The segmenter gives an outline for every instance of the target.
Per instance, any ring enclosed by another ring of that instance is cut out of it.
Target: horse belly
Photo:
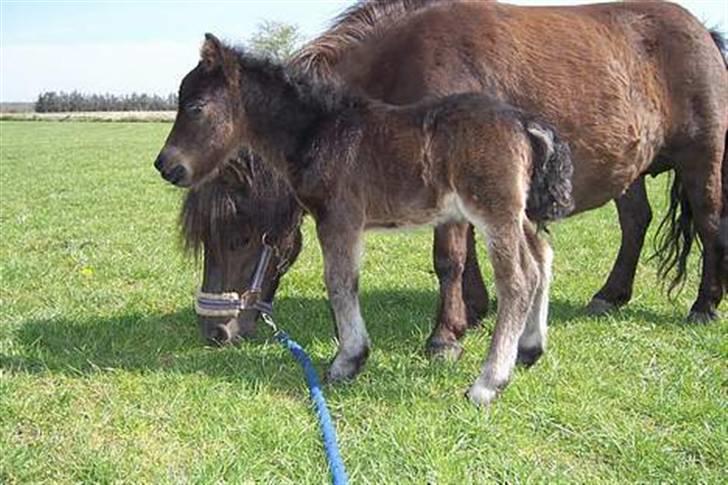
[[[370,230],[410,230],[425,226],[436,226],[451,222],[461,222],[465,219],[458,203],[458,199],[456,193],[449,193],[437,198],[435,203],[422,202],[413,204],[413,197],[391,205],[387,210],[368,214],[365,229]]]

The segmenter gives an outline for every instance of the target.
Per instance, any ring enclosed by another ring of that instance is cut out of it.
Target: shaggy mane
[[[360,0],[336,17],[327,31],[297,51],[292,57],[289,62],[303,70],[317,76],[333,77],[333,68],[340,60],[349,48],[354,47],[382,30],[412,13],[430,6],[455,0]]]
[[[293,91],[280,93],[282,98],[294,96],[314,113],[325,114],[339,113],[342,109],[370,104],[375,102],[357,94],[347,86],[335,83],[331,80],[325,77],[318,76],[314,73],[295,64],[286,64],[270,57],[253,53],[240,46],[223,46],[235,54],[240,68],[244,71],[246,76],[255,76],[265,79],[264,83],[273,83],[280,86],[290,87]],[[277,99],[271,99],[271,96],[265,96],[267,105],[271,108]]]
[[[225,247],[239,247],[245,244],[248,237],[260,237],[266,232],[273,236],[276,231],[285,231],[293,225],[298,223],[301,216],[301,212],[284,181],[271,170],[262,160],[247,149],[242,149],[236,158],[228,162],[223,168],[218,176],[200,186],[187,191],[180,214],[179,220],[184,249],[198,257],[205,244],[213,255],[222,255]]]

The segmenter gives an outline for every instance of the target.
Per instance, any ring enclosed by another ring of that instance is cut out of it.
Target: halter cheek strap
[[[264,314],[271,315],[273,311],[272,302],[265,302],[260,299],[263,281],[272,256],[272,248],[265,243],[260,258],[257,264],[250,288],[240,295],[236,292],[229,292],[216,294],[198,291],[195,302],[195,311],[199,316],[236,318],[242,310],[256,310]]]

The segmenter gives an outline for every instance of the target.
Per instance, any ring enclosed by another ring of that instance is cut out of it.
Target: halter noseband
[[[262,251],[250,286],[241,296],[237,292],[213,293],[205,293],[200,290],[197,294],[195,302],[195,311],[199,316],[210,317],[223,317],[236,318],[242,310],[256,310],[264,314],[271,315],[273,311],[273,303],[260,300],[263,281],[273,253],[273,248],[264,242]]]

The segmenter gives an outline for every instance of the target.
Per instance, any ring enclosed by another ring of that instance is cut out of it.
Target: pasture
[[[163,182],[151,165],[171,126],[165,123],[0,122],[0,483],[84,482],[173,483],[324,483],[329,476],[300,368],[261,325],[257,339],[229,348],[206,347],[199,336],[191,299],[200,280],[198,263],[182,254],[175,224],[182,192]],[[667,300],[655,275],[657,263],[643,256],[631,305],[604,319],[585,317],[583,306],[604,281],[617,250],[619,233],[615,210],[610,206],[550,227],[555,257],[548,352],[534,368],[519,371],[505,393],[490,409],[476,409],[462,395],[479,370],[492,328],[493,312],[466,337],[464,357],[457,363],[430,362],[422,352],[436,309],[436,281],[431,262],[431,231],[368,235],[361,284],[363,313],[373,340],[373,352],[363,373],[353,383],[327,388],[327,398],[337,425],[342,453],[353,483],[613,482],[721,483],[728,472],[728,322],[691,326],[683,321],[697,290],[697,252],[693,254],[689,282],[674,303]],[[333,328],[324,292],[320,252],[309,221],[306,225],[304,251],[282,284],[276,304],[278,323],[306,347],[321,370],[334,353]],[[663,177],[649,183],[656,219],[663,215],[667,180]],[[480,255],[492,291],[492,280],[481,242]]]

